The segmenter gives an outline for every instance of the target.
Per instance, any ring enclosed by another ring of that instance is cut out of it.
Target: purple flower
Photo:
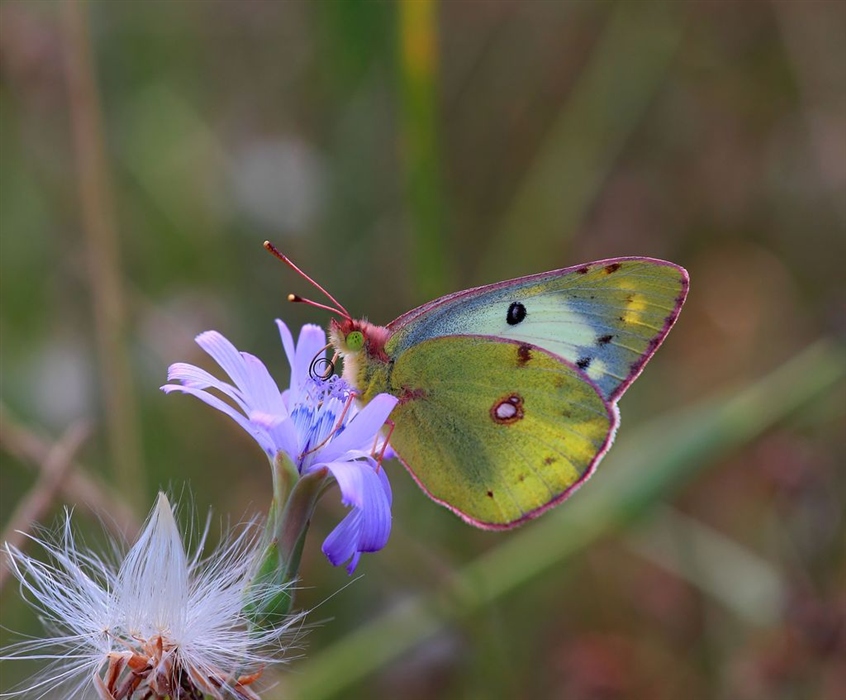
[[[304,325],[295,346],[292,334],[282,321],[276,320],[283,346],[291,366],[290,388],[281,392],[263,363],[253,355],[239,351],[219,333],[209,330],[196,337],[197,344],[230,376],[230,384],[191,364],[174,363],[167,372],[170,383],[162,387],[165,392],[178,391],[193,395],[230,416],[254,438],[273,462],[281,452],[288,456],[301,477],[325,469],[335,478],[341,490],[342,502],[353,509],[324,541],[323,551],[335,566],[348,561],[347,570],[351,573],[355,568],[362,552],[378,551],[387,543],[391,525],[391,489],[384,470],[375,458],[384,443],[381,430],[398,399],[387,394],[378,395],[359,411],[353,400],[353,392],[343,380],[334,376],[327,380],[313,379],[308,372],[312,362],[326,348],[325,332],[316,325]],[[210,390],[216,390],[226,401]]]

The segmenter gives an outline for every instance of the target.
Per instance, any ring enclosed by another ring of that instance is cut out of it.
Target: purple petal
[[[375,471],[379,478],[386,497],[388,506],[390,507],[392,503],[392,491],[386,471],[381,464],[376,466]]]
[[[342,521],[325,539],[321,548],[325,555],[334,566],[338,566],[355,556],[358,552],[358,546],[360,527],[360,515],[358,510],[352,510]]]
[[[245,414],[249,413],[250,408],[241,391],[237,389],[229,383],[219,379],[202,369],[186,363],[175,363],[168,368],[168,380],[181,382],[182,386],[204,390],[212,388],[219,391],[237,403]]]
[[[309,372],[312,361],[326,346],[326,335],[322,328],[313,324],[307,324],[302,327],[297,343],[294,361],[292,365],[291,388],[292,395],[289,401],[299,402],[303,399],[302,390],[309,378]]]
[[[270,413],[280,412],[283,406],[278,388],[276,384],[261,361],[249,354],[239,352],[231,342],[215,331],[208,331],[197,336],[197,342],[221,367],[229,376],[243,397],[239,402],[243,404],[247,413],[254,407]]]
[[[276,319],[276,324],[279,331],[284,350],[288,359],[289,364],[293,369],[295,362],[295,345],[291,332],[285,323],[280,319]]]
[[[329,468],[340,487],[344,504],[353,506],[353,510],[330,535],[324,543],[324,551],[337,566],[337,557],[344,555],[339,561],[345,561],[355,551],[376,551],[384,547],[388,540],[391,528],[390,489],[386,476],[381,468],[375,469],[368,460],[347,462],[337,462],[321,465]],[[334,554],[329,555],[327,549]]]
[[[167,376],[168,381],[178,381],[187,386],[192,386],[198,388],[206,388],[213,383],[218,382],[217,378],[206,371],[194,365],[186,363],[174,363],[168,367]]]
[[[358,551],[354,553],[346,567],[345,566],[348,576],[352,574],[356,568],[361,557],[361,553],[362,552]]]
[[[375,442],[375,437],[384,424],[399,398],[386,394],[379,394],[366,405],[347,425],[345,429],[322,449],[319,456],[320,461],[333,461],[352,450],[369,451]]]
[[[298,437],[295,425],[292,420],[285,420],[270,429],[270,436],[275,446],[277,452],[282,451],[286,453],[294,462],[299,458],[298,450]]]
[[[245,388],[246,397],[250,400],[252,407],[272,414],[287,415],[287,411],[281,397],[278,387],[265,366],[258,358],[248,353],[241,353],[244,360],[248,384]]]
[[[205,403],[229,416],[234,420],[257,441],[264,451],[271,457],[275,456],[276,450],[275,444],[266,431],[251,421],[235,408],[216,396],[205,391],[188,386],[176,385],[165,385],[160,388],[167,394],[175,391],[195,396]]]
[[[218,332],[214,331],[207,331],[198,335],[195,339],[197,343],[226,373],[232,380],[236,386],[243,389],[247,384],[247,376],[244,359],[232,343]]]

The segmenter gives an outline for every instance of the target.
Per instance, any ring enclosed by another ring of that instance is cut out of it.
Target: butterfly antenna
[[[269,252],[288,266],[326,296],[335,306],[334,307],[303,298],[298,295],[292,294],[288,294],[288,301],[293,302],[306,304],[329,311],[347,319],[351,319],[349,312],[324,288],[295,264],[285,255],[278,250],[271,242],[265,240],[263,247]]]

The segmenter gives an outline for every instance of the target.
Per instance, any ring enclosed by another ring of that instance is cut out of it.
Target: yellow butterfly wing
[[[433,498],[476,526],[493,529],[512,527],[563,500],[590,475],[611,444],[617,424],[616,406],[604,400],[598,388],[570,363],[531,344],[480,336],[453,335],[422,340],[395,356],[385,389],[401,398],[391,417],[395,425],[390,442],[421,487]]]
[[[474,334],[512,340],[538,346],[576,365],[596,384],[604,398],[615,402],[636,377],[663,340],[676,320],[688,290],[688,273],[678,265],[650,258],[632,257],[611,259],[529,276],[450,294],[406,313],[387,326],[392,334],[385,347],[389,356],[399,357],[422,341],[434,337]]]

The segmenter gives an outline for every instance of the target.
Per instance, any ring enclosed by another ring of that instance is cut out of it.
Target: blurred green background
[[[318,546],[344,512],[334,493],[322,500],[307,543],[298,605],[313,609],[304,650],[264,698],[534,698],[602,700],[621,698],[729,698],[741,700],[846,697],[846,462],[843,339],[846,323],[846,5],[839,0],[400,1],[396,2],[225,0],[52,2],[7,0],[0,3],[0,390],[0,502],[3,528],[28,511],[49,525],[65,503],[75,505],[77,522],[96,539],[100,519],[131,534],[161,487],[232,520],[267,509],[271,479],[262,452],[229,420],[190,398],[159,393],[169,363],[188,360],[210,367],[192,343],[197,332],[213,328],[263,359],[283,384],[288,372],[273,321],[327,323],[324,312],[284,303],[287,292],[315,293],[260,247],[269,238],[331,291],[352,313],[382,324],[438,294],[614,255],[649,255],[683,264],[693,279],[688,303],[666,343],[622,401],[618,443],[593,479],[573,500],[514,533],[477,532],[423,496],[398,462],[387,464],[395,492],[394,533],[385,551],[364,557],[354,580],[328,564]],[[39,625],[10,582],[3,588],[0,641],[9,642],[9,629],[36,634]],[[2,662],[2,691],[32,669]],[[96,493],[107,494],[108,513],[91,513]],[[47,507],[31,503],[33,490],[54,494]],[[73,453],[72,473],[55,473]]]

